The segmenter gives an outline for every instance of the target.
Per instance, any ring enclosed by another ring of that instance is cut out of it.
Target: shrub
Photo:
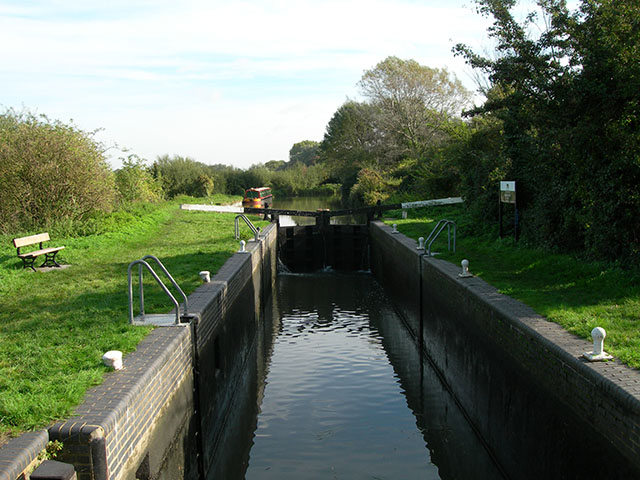
[[[156,202],[162,199],[162,185],[151,174],[148,168],[145,166],[144,161],[135,155],[129,155],[123,162],[123,166],[115,172],[115,180],[120,200],[124,202]]]
[[[0,231],[7,233],[45,228],[60,221],[81,221],[95,211],[111,211],[115,197],[114,178],[104,157],[104,146],[93,138],[95,132],[87,133],[72,125],[28,112],[20,112],[10,109],[0,115]]]

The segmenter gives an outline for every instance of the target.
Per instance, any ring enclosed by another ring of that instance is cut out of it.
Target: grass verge
[[[605,349],[631,367],[640,368],[640,272],[605,263],[587,262],[571,256],[526,247],[510,238],[499,239],[496,235],[474,235],[469,227],[464,209],[459,207],[435,207],[409,212],[410,218],[387,220],[388,224],[398,223],[398,230],[411,238],[428,237],[438,220],[445,218],[454,220],[458,226],[456,253],[448,252],[446,228],[432,247],[432,251],[442,252],[438,257],[459,265],[462,259],[468,259],[470,263],[470,272],[482,278],[505,294],[517,299],[530,306],[540,314],[581,338],[591,341],[590,331],[598,325],[606,330]]]
[[[107,370],[101,363],[102,354],[109,350],[134,351],[139,341],[152,329],[131,326],[128,321],[127,268],[130,262],[151,253],[161,260],[188,295],[200,284],[198,271],[209,270],[214,274],[239,246],[234,238],[233,215],[180,210],[177,201],[146,209],[144,214],[127,217],[107,233],[74,238],[53,238],[52,245],[65,245],[66,249],[60,252],[60,259],[68,268],[35,273],[23,268],[9,237],[0,237],[0,440],[27,430],[44,427],[69,415],[82,400],[83,394],[89,387],[99,384]],[[149,275],[145,275],[145,310],[149,313],[171,311],[171,303]],[[249,229],[242,229],[244,238],[250,238]]]

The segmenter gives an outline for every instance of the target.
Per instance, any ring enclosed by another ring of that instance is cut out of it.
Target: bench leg
[[[22,258],[23,264],[23,268],[31,268],[35,273],[36,271],[33,265],[34,265],[36,257],[24,257]]]
[[[42,265],[40,265],[40,269],[42,267],[51,267],[55,266],[56,267],[60,267],[60,266],[55,260],[55,258],[58,252],[56,250],[56,252],[45,254],[45,259]]]

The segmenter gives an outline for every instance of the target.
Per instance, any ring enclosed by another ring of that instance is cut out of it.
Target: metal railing
[[[258,237],[260,232],[260,228],[256,228],[248,218],[244,214],[240,214],[235,217],[235,240],[239,239],[239,219],[243,219],[244,221],[251,230],[253,232],[255,241],[258,241]]]
[[[445,219],[441,219],[436,225],[432,231],[427,238],[425,242],[427,246],[427,255],[431,257],[431,247],[434,242],[446,226],[448,233],[448,250],[451,251],[451,226],[453,226],[453,251],[455,254],[456,244],[456,223],[453,221]]]
[[[188,300],[186,295],[159,259],[152,255],[145,255],[142,259],[136,260],[130,263],[128,269],[128,286],[129,308],[129,315],[130,323],[134,324],[133,305],[133,291],[132,270],[135,265],[138,265],[139,289],[140,317],[145,317],[144,304],[143,277],[143,269],[146,268],[151,274],[158,284],[171,300],[175,308],[176,315],[175,324],[180,324],[180,305],[174,296],[147,261],[148,259],[156,262],[159,267],[184,299],[184,314],[186,317],[188,310]]]

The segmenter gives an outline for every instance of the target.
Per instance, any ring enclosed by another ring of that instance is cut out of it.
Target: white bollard
[[[240,243],[240,248],[239,253],[246,253],[246,242],[243,240],[241,240]]]
[[[123,369],[122,352],[120,351],[108,351],[103,355],[102,360],[105,365],[114,369],[119,370]]]
[[[604,349],[604,340],[606,336],[606,332],[602,327],[597,327],[592,330],[591,334],[593,341],[593,354],[599,355],[603,353]]]
[[[424,250],[424,241],[425,241],[424,237],[419,237],[418,240],[418,245],[416,248],[419,250]]]
[[[200,277],[204,283],[209,283],[210,281],[210,271],[200,271],[199,274]]]
[[[606,336],[606,331],[601,327],[597,327],[592,330],[591,334],[593,341],[593,351],[583,353],[583,356],[588,360],[592,362],[597,361],[602,361],[612,359],[613,357],[604,351],[604,340]]]
[[[399,233],[397,229],[397,224],[394,223],[393,226],[392,232],[393,234],[397,234]]]
[[[461,263],[461,273],[457,275],[462,278],[472,277],[473,276],[469,271],[469,262],[467,259],[463,259]]]

